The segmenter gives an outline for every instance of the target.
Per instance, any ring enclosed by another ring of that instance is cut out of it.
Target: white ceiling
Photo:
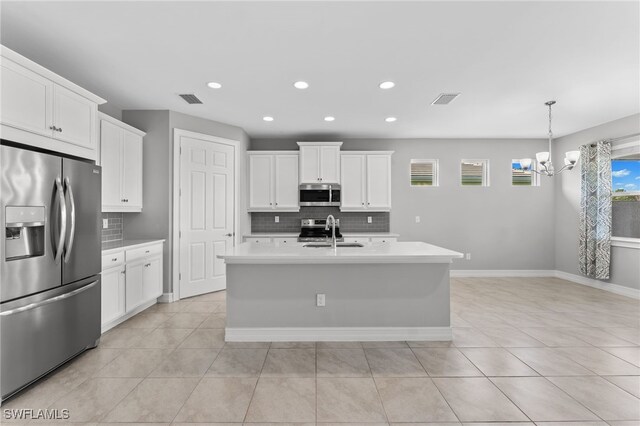
[[[554,132],[559,136],[640,112],[640,2],[290,2],[1,2],[1,43],[105,98],[118,109],[169,109],[242,127],[252,137],[474,137],[545,137],[547,124],[546,100],[555,99]],[[430,106],[440,92],[463,92],[450,106]],[[195,93],[205,105],[187,105],[176,94]],[[395,80],[396,88],[384,91],[376,86],[383,80]],[[309,81],[310,89],[300,91],[291,86],[297,80]],[[221,82],[224,88],[214,91],[205,86],[208,81]],[[337,117],[331,124],[322,120],[327,114]],[[399,117],[396,123],[384,123],[387,116]],[[261,119],[267,114],[276,118],[269,124]]]

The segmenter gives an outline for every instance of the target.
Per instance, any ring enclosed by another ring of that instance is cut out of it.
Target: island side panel
[[[427,263],[405,264],[288,264],[284,265],[254,264],[227,264],[227,329],[252,328],[276,328],[307,327],[312,328],[341,327],[450,327],[450,296],[449,263]],[[316,296],[319,292],[326,295],[326,307],[316,307]]]

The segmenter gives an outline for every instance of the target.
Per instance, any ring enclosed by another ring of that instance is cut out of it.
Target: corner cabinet
[[[298,142],[299,148],[299,161],[300,165],[299,184],[328,183],[340,184],[340,148],[343,142]]]
[[[376,211],[385,212],[391,210],[391,161],[392,151],[346,151],[341,153],[341,211]]]
[[[249,195],[248,206],[248,212],[260,212],[283,211],[295,212],[299,211],[298,192],[298,172],[299,154],[295,151],[279,151],[275,152],[263,151],[248,151],[248,191]]]
[[[158,298],[163,294],[163,270],[162,263],[163,241],[149,242],[143,246],[135,246],[104,251],[102,256],[101,291],[101,323],[103,332],[126,320],[139,312],[156,303]]]
[[[141,212],[143,205],[143,188],[142,184],[143,174],[143,138],[145,133],[102,113],[99,113],[100,141],[100,152],[99,163],[102,167],[102,212]]]
[[[98,105],[106,101],[11,50],[0,45],[0,119],[2,138],[43,149],[94,160],[98,157],[96,118]]]

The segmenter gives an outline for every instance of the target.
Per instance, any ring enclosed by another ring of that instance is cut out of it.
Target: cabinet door
[[[59,129],[53,132],[54,138],[91,150],[95,150],[96,146],[95,133],[95,127],[97,108],[95,103],[59,85],[54,85],[53,95],[54,101],[53,114],[54,112],[53,123]]]
[[[299,203],[298,196],[299,192],[298,177],[298,166],[299,160],[298,155],[275,155],[275,209],[299,210]]]
[[[116,207],[122,205],[121,182],[121,178],[122,138],[123,134],[121,129],[117,126],[105,120],[101,120],[100,125],[101,156],[102,178],[102,203],[103,209]]]
[[[123,267],[119,267],[103,271],[101,275],[101,324],[103,325],[123,315],[124,314],[125,286],[125,271]]]
[[[161,257],[155,257],[150,259],[145,260],[143,272],[143,298],[145,302],[155,299],[162,295],[162,272]]]
[[[140,211],[142,208],[142,184],[143,174],[142,170],[143,164],[143,138],[140,136],[127,130],[122,130],[123,134],[122,165],[121,174],[122,172],[122,192],[123,206],[130,210],[135,210]]]
[[[52,127],[53,123],[53,83],[37,74],[3,57],[0,67],[0,122],[6,125],[50,137],[53,133]]]
[[[126,265],[126,312],[129,312],[139,306],[145,301],[143,289],[143,273],[145,262],[140,260],[139,262],[130,263]]]
[[[334,146],[320,146],[320,179],[322,183],[340,183],[340,147]]]
[[[341,160],[341,177],[342,181],[341,188],[341,210],[361,210],[366,209],[365,185],[366,163],[366,157],[363,155],[347,155],[343,154]]]
[[[273,170],[273,155],[249,155],[249,209],[254,211],[261,210],[268,210],[273,209],[272,192]]]
[[[301,184],[319,183],[321,178],[320,173],[320,146],[300,146],[299,162],[300,168],[299,172],[300,176],[299,180]]]
[[[391,210],[391,157],[388,155],[367,155],[367,208],[371,210],[386,211]]]

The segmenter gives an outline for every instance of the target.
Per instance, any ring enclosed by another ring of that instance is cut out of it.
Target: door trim
[[[176,301],[180,300],[180,281],[179,277],[180,269],[180,242],[179,238],[180,222],[180,208],[179,191],[175,189],[179,188],[181,172],[180,165],[180,138],[184,136],[214,143],[218,143],[231,146],[234,151],[234,185],[233,198],[234,236],[232,240],[234,245],[238,244],[240,236],[239,227],[239,206],[238,185],[240,181],[240,161],[238,153],[241,141],[237,140],[229,139],[181,129],[173,128],[173,154],[172,217],[172,251],[171,255],[172,273],[171,283],[172,285],[172,301]]]

